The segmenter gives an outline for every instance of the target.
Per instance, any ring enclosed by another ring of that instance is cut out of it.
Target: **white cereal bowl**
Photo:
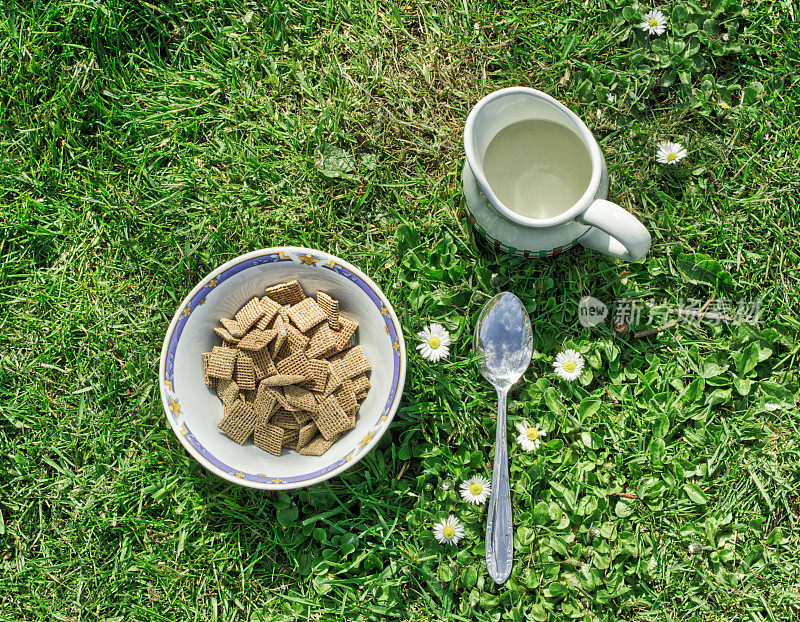
[[[255,251],[235,258],[206,275],[181,303],[167,331],[160,358],[159,379],[162,402],[170,425],[185,449],[206,469],[233,483],[260,489],[289,489],[307,486],[329,479],[350,467],[368,453],[386,431],[398,407],[405,381],[406,351],[401,327],[391,304],[374,282],[351,264],[322,251],[295,247],[276,247]],[[232,317],[240,307],[267,287],[296,278],[309,296],[323,290],[339,302],[341,311],[359,322],[356,337],[371,366],[369,391],[359,410],[356,427],[345,434],[322,456],[306,456],[285,448],[281,456],[275,456],[255,446],[251,438],[241,446],[217,429],[223,414],[222,405],[214,390],[205,387],[202,354],[221,342],[213,330],[221,317]]]

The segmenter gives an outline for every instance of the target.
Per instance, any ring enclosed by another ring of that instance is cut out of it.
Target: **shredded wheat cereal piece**
[[[224,406],[230,406],[239,397],[239,388],[237,384],[234,380],[226,379],[220,379],[217,384],[217,394]]]
[[[285,332],[286,328],[286,323],[283,318],[280,314],[280,306],[279,311],[275,316],[271,324],[270,328],[278,331],[278,333]]]
[[[256,416],[252,405],[240,400],[236,400],[230,407],[227,413],[220,422],[217,427],[221,430],[233,440],[239,444],[244,443],[249,437],[255,428]]]
[[[272,357],[275,359],[287,337],[287,331],[286,326],[282,318],[278,315],[276,317],[272,327],[277,333],[275,338],[270,345]]]
[[[282,305],[279,310],[279,314],[287,328],[290,324],[290,320],[288,314],[288,310],[291,305]]]
[[[284,395],[287,401],[298,409],[308,411],[314,411],[317,407],[317,402],[312,393],[307,390],[295,385],[284,386]]]
[[[317,292],[317,302],[320,307],[325,313],[327,317],[329,327],[334,331],[340,331],[339,312],[339,302],[323,292]]]
[[[287,448],[296,450],[298,449],[299,433],[299,429],[286,429],[284,432],[283,442],[283,446]]]
[[[289,305],[301,302],[306,297],[300,285],[296,279],[291,281],[279,284],[266,288],[265,292],[269,298],[281,305]]]
[[[267,328],[277,314],[280,307],[278,304],[267,296],[263,296],[260,301],[263,309],[264,309],[264,313],[256,324],[256,328],[263,330]]]
[[[313,379],[304,383],[305,388],[315,392],[323,392],[326,386],[328,375],[328,369],[329,365],[327,361],[322,359],[309,359],[308,364]]]
[[[255,351],[264,349],[267,345],[271,338],[275,336],[275,331],[263,331],[254,327],[239,341],[238,348],[244,350]]]
[[[305,376],[294,374],[280,374],[267,377],[261,380],[262,385],[264,383],[268,386],[276,387],[296,384],[306,380]]]
[[[333,365],[329,362],[328,378],[325,390],[322,397],[326,398],[342,385],[342,378],[338,375]]]
[[[238,352],[236,349],[228,348],[220,346],[215,346],[212,350],[211,355],[209,358],[207,372],[209,376],[222,379],[230,379],[233,377],[235,362]]]
[[[290,412],[298,410],[298,409],[286,400],[282,387],[272,387],[271,390],[274,391],[274,395],[278,402],[281,408],[285,410]]]
[[[279,372],[286,375],[298,375],[303,376],[304,380],[310,380],[312,377],[307,357],[303,354],[294,354],[276,362],[276,366]]]
[[[335,347],[337,352],[345,349],[348,345],[358,327],[358,323],[340,315],[340,320],[341,328],[338,332],[334,332],[335,340]]]
[[[212,388],[216,387],[216,378],[209,376],[208,371],[209,360],[211,356],[211,352],[204,352],[203,355],[204,380],[207,387]]]
[[[300,455],[319,456],[323,455],[334,443],[339,438],[339,434],[329,440],[325,438],[320,434],[307,444],[299,449]]]
[[[311,338],[306,351],[306,355],[310,358],[324,357],[337,351],[336,348],[337,341],[336,334],[325,322],[311,331]]]
[[[318,429],[315,423],[312,422],[306,425],[299,429],[298,448],[301,448],[308,444],[314,437],[318,433]]]
[[[349,418],[342,408],[337,399],[332,395],[323,402],[319,404],[317,412],[311,416],[325,439],[330,439],[349,429]]]
[[[278,410],[271,418],[270,423],[271,423],[287,430],[292,429],[300,429],[304,424],[298,423],[293,413],[283,410]]]
[[[287,337],[287,339],[281,347],[275,358],[276,361],[282,360],[290,357],[293,353],[291,347]]]
[[[226,328],[222,327],[215,327],[213,331],[225,341],[234,344],[239,344],[240,338],[232,335]]]
[[[355,393],[365,392],[371,387],[370,383],[366,374],[361,374],[352,378],[353,389]]]
[[[312,411],[299,410],[292,413],[295,418],[296,422],[302,426],[313,420],[312,419]]]
[[[353,385],[351,381],[347,379],[344,379],[340,388],[334,392],[334,395],[346,414],[353,415],[358,411],[359,405],[356,400],[355,393],[353,390]]]
[[[234,338],[239,339],[248,331],[244,328],[239,326],[239,324],[234,320],[226,318],[220,318],[220,322],[223,326]]]
[[[260,383],[254,401],[254,407],[259,423],[267,423],[272,415],[277,411],[278,401],[275,395],[276,391],[272,390],[266,384]]]
[[[276,456],[280,456],[282,452],[284,430],[277,426],[268,423],[256,425],[254,432],[254,441],[255,445],[266,451]]]
[[[289,318],[300,331],[304,333],[327,319],[327,315],[313,298],[307,298],[302,301],[288,308],[286,312]]]
[[[251,390],[256,388],[254,367],[252,359],[248,356],[246,354],[240,353],[236,360],[235,379],[241,391],[242,390]]]
[[[249,330],[264,314],[265,310],[258,297],[254,297],[235,314],[235,320],[240,327],[245,330]]]
[[[266,348],[261,350],[250,352],[249,355],[253,361],[256,381],[259,381],[265,378],[279,374],[267,349]]]
[[[364,354],[360,346],[354,346],[332,360],[332,364],[336,373],[343,379],[349,379],[371,370],[369,363]]]
[[[288,342],[291,354],[304,353],[309,342],[311,339],[302,333],[292,325],[287,325],[287,342]]]
[[[249,390],[244,390],[240,392],[240,398],[249,403],[254,404],[255,399],[257,395],[257,389],[251,389]]]
[[[360,401],[366,398],[367,396],[367,392],[365,389],[364,391],[356,394],[356,400]]]

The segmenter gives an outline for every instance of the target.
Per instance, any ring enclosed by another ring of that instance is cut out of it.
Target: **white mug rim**
[[[479,186],[497,211],[511,221],[526,227],[545,228],[559,225],[573,220],[590,206],[594,199],[600,183],[602,164],[602,158],[599,146],[591,132],[579,116],[558,100],[539,90],[527,87],[510,87],[495,91],[481,99],[470,111],[464,128],[464,145],[468,164]],[[472,138],[475,119],[483,107],[490,102],[502,97],[517,94],[524,94],[538,98],[557,108],[571,120],[589,154],[592,170],[590,181],[584,193],[571,207],[560,214],[549,218],[531,218],[518,214],[507,207],[493,192],[483,172],[483,167],[478,166]]]

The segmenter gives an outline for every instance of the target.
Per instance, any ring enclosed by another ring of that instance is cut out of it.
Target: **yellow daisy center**
[[[677,156],[677,154],[673,152],[672,152],[667,155],[667,159],[668,161],[672,161],[676,160]]]
[[[450,525],[445,525],[443,528],[442,533],[445,538],[450,539],[455,535],[455,531],[453,527]]]
[[[428,344],[432,349],[436,349],[437,348],[441,345],[441,339],[435,336],[431,336],[428,340]]]
[[[568,360],[563,363],[563,367],[564,371],[570,373],[574,372],[576,368],[576,364],[574,361]]]
[[[527,429],[527,438],[532,441],[535,441],[539,439],[540,435],[538,429],[534,427],[531,427]]]
[[[469,489],[471,494],[476,496],[482,493],[482,485],[479,483],[475,482],[470,485]]]
[[[657,25],[657,20],[654,18],[650,18],[649,22],[648,23],[650,27],[656,27]]]

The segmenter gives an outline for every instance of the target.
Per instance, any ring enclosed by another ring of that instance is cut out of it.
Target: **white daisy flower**
[[[460,489],[460,493],[463,499],[469,503],[480,504],[484,504],[491,493],[491,488],[489,480],[482,476],[475,476],[461,483]]]
[[[540,445],[540,439],[546,435],[546,431],[539,429],[538,425],[529,425],[526,419],[525,421],[516,423],[516,427],[519,432],[517,439],[518,442],[527,453],[538,449]]]
[[[668,164],[674,164],[687,156],[687,150],[679,143],[675,143],[668,141],[660,141],[657,145],[658,152],[657,150],[656,158],[659,163]]]
[[[662,35],[665,31],[668,18],[659,10],[654,9],[644,15],[644,21],[638,26],[644,31],[651,35]]]
[[[451,514],[447,519],[440,522],[435,523],[433,527],[433,533],[438,542],[444,544],[456,544],[459,540],[463,538],[465,532],[463,526],[455,516]]]
[[[440,359],[449,357],[449,350],[448,346],[452,344],[448,331],[438,324],[433,323],[418,333],[418,337],[423,340],[423,343],[417,345],[417,348],[425,359],[436,362]]]
[[[567,381],[571,382],[577,379],[580,375],[584,366],[584,361],[581,355],[576,351],[572,349],[568,349],[557,355],[553,364],[556,374],[561,378]]]

